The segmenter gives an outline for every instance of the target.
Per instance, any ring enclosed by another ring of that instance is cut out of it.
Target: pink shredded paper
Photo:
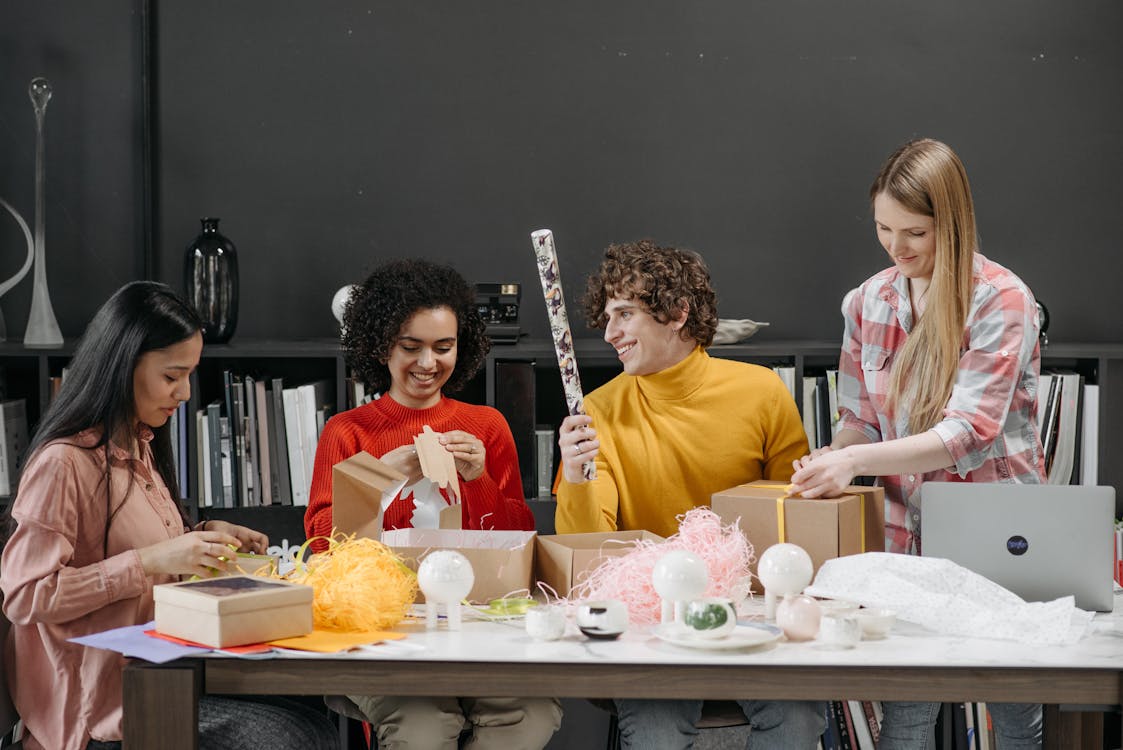
[[[652,583],[652,573],[657,560],[671,550],[684,550],[694,553],[706,563],[709,574],[709,583],[704,596],[730,597],[736,604],[748,594],[751,577],[750,565],[755,560],[753,548],[736,524],[722,525],[720,517],[707,507],[697,507],[680,516],[678,532],[662,542],[639,540],[634,542],[634,549],[621,556],[607,558],[570,592],[569,601],[618,599],[627,605],[631,622],[638,624],[651,624],[659,622],[662,602]]]

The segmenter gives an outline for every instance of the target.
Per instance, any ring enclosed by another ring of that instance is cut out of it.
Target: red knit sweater
[[[326,536],[332,532],[332,466],[364,450],[377,458],[396,448],[408,444],[428,425],[438,433],[458,429],[472,434],[484,443],[486,451],[485,469],[482,475],[471,482],[460,480],[463,529],[534,530],[534,518],[523,496],[517,454],[510,428],[501,414],[495,409],[444,398],[434,407],[420,410],[404,407],[386,395],[379,399],[331,418],[325,426],[317,445],[309,502],[304,521],[307,537]],[[409,528],[414,508],[412,500],[403,500],[399,495],[384,512],[384,529]],[[323,543],[313,546],[322,550]]]

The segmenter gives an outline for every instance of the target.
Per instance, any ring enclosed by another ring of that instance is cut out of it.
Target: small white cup
[[[704,638],[720,638],[726,636],[735,629],[737,622],[736,612],[732,602],[729,598],[716,597],[710,597],[690,601],[685,605],[684,613],[683,626],[693,635]]]
[[[628,611],[626,605],[619,600],[583,601],[577,608],[576,622],[582,633],[591,638],[604,639],[615,639],[628,628]]]
[[[863,639],[871,640],[882,639],[886,637],[892,628],[896,620],[896,612],[889,609],[879,608],[865,609],[858,609],[855,616],[859,619]]]
[[[559,605],[537,605],[529,608],[525,614],[525,627],[528,634],[534,639],[548,641],[557,640],[563,637],[566,625],[565,612]]]
[[[837,613],[825,612],[821,617],[818,637],[818,641],[825,646],[832,648],[846,649],[855,647],[861,639],[861,626],[855,614],[851,613]]]

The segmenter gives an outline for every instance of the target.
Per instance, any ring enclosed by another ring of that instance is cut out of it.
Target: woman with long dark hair
[[[153,585],[224,568],[228,546],[264,553],[268,542],[264,534],[222,521],[205,521],[190,529],[180,505],[167,420],[190,395],[189,377],[198,364],[202,347],[201,324],[195,313],[165,285],[143,281],[126,284],[103,305],[89,325],[71,361],[64,385],[36,428],[10,513],[10,531],[0,564],[4,614],[13,622],[5,655],[13,700],[26,728],[24,747],[69,750],[119,747],[122,734],[122,657],[114,652],[72,644],[70,638],[149,621],[154,616]],[[300,705],[203,696],[200,705],[200,747],[327,748],[339,743],[325,717]]]

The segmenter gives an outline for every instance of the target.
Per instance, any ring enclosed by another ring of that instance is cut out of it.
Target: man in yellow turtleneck
[[[708,505],[713,493],[760,478],[788,482],[795,462],[807,453],[807,440],[797,408],[787,388],[772,370],[757,365],[710,357],[705,348],[711,344],[717,324],[716,299],[705,264],[696,254],[643,241],[608,247],[599,270],[590,277],[583,304],[590,326],[605,329],[605,340],[616,350],[625,371],[585,397],[586,416],[569,417],[561,424],[559,440],[564,478],[559,487],[556,526],[559,533],[646,529],[666,537],[677,531],[677,516],[696,506]],[[581,465],[594,459],[598,478],[584,482]]]
[[[710,357],[707,352],[717,326],[716,298],[705,263],[697,254],[644,241],[608,247],[600,267],[589,279],[583,303],[590,326],[605,329],[605,339],[616,351],[625,371],[585,397],[586,415],[565,418],[558,433],[564,478],[559,487],[556,526],[558,533],[645,529],[667,537],[677,531],[677,516],[696,506],[708,505],[712,493],[761,478],[787,482],[793,472],[793,462],[807,454],[808,444],[795,403],[779,377],[766,367]],[[689,748],[703,701],[616,700],[623,748]],[[814,748],[825,726],[823,705],[812,702],[739,701],[752,726],[753,748]],[[584,481],[581,465],[590,460],[596,464],[596,480]]]

